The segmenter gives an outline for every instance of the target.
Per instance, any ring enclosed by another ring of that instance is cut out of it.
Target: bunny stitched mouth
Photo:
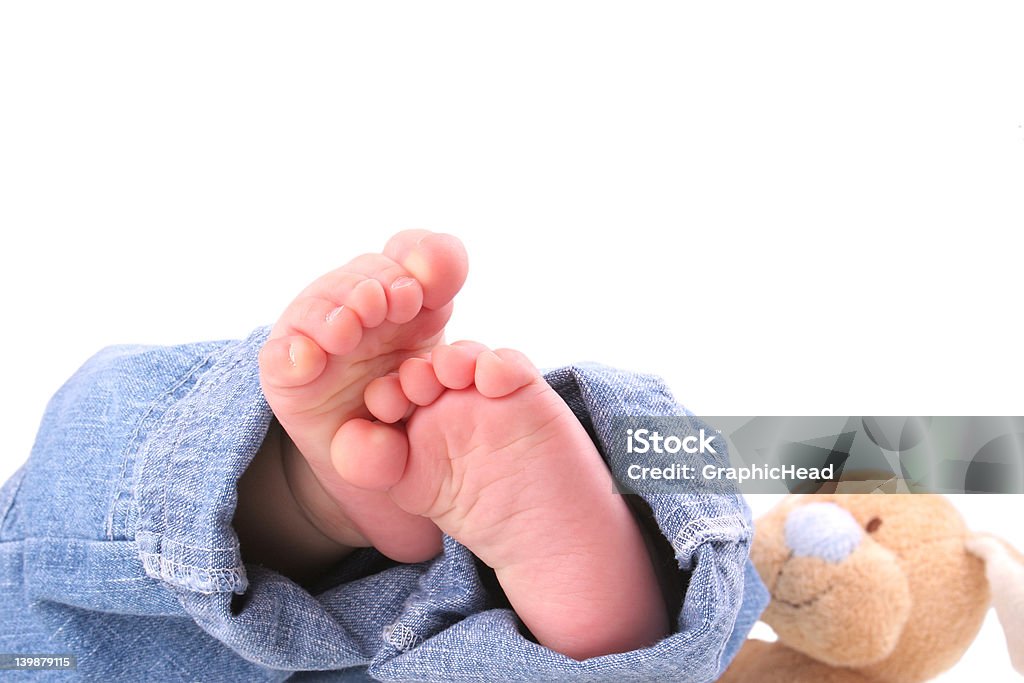
[[[801,609],[810,607],[817,603],[820,599],[834,591],[835,585],[832,585],[806,600],[797,602],[784,599],[780,597],[773,592],[771,595],[772,599],[778,603],[794,609]]]

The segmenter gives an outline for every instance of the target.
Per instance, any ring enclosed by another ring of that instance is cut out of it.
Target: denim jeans
[[[752,531],[747,507],[739,495],[646,494],[653,526],[671,548],[679,586],[672,634],[653,647],[576,662],[533,642],[502,598],[490,572],[464,547],[447,537],[440,557],[418,564],[396,564],[371,549],[356,551],[314,586],[300,586],[277,573],[243,561],[232,525],[237,481],[260,446],[273,417],[259,386],[256,356],[268,332],[262,327],[244,340],[163,347],[122,346],[105,349],[87,362],[50,401],[29,460],[0,490],[0,654],[75,654],[75,672],[3,672],[32,681],[81,677],[90,680],[333,680],[444,681],[639,680],[714,681],[731,659],[767,601],[765,591],[746,557]],[[583,363],[549,372],[545,377],[571,407],[607,458],[614,416],[683,414],[659,379]]]

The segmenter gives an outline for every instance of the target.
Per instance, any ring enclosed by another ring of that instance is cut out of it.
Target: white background
[[[1019,3],[861,2],[838,10],[815,3],[360,3],[47,3],[0,4],[0,293],[4,305],[1,480],[27,457],[46,400],[89,355],[111,342],[172,343],[238,336],[273,320],[294,293],[312,278],[410,226],[461,235],[471,254],[471,275],[450,327],[452,337],[518,347],[543,366],[588,359],[662,374],[687,406],[704,414],[1024,414],[1019,347],[1024,170],[1024,8]],[[988,529],[1020,507],[1016,498],[1004,498],[972,511]],[[964,670],[1007,671],[998,651]]]

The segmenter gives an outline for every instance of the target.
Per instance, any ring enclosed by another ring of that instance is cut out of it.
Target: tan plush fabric
[[[751,557],[773,598],[762,617],[777,632],[779,642],[748,641],[722,680],[728,683],[757,682],[913,683],[930,679],[955,664],[976,636],[991,601],[984,561],[967,550],[966,542],[973,538],[956,509],[943,497],[918,494],[908,495],[836,494],[788,497],[757,522]],[[786,524],[792,509],[813,503],[832,503],[849,512],[862,529],[858,546],[838,562],[811,554],[800,555],[786,545]],[[1020,565],[996,571],[1001,576],[1014,576]],[[1020,616],[1011,628],[1024,628]],[[1007,603],[1021,599],[1019,587],[1015,598],[1007,598]]]

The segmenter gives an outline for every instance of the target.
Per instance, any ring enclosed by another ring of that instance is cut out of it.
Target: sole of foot
[[[397,370],[369,383],[364,398],[373,417],[349,421],[338,430],[332,445],[333,466],[351,486],[388,495],[402,511],[430,520],[493,568],[516,613],[542,644],[577,659],[635,649],[656,642],[668,632],[665,606],[642,532],[622,497],[615,493],[610,473],[581,423],[522,353],[507,349],[492,351],[475,342],[435,346],[429,357],[405,360]]]

